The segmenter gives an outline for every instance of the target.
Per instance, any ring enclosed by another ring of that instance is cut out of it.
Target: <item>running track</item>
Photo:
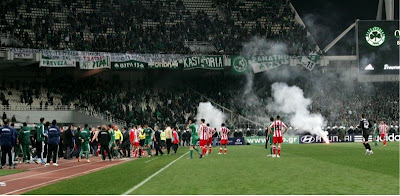
[[[7,186],[0,186],[0,195],[7,194],[16,195],[21,194],[28,191],[67,179],[79,176],[93,172],[116,165],[120,164],[133,159],[122,159],[111,161],[107,160],[102,162],[100,157],[91,157],[91,163],[86,163],[83,158],[83,161],[78,163],[76,159],[70,160],[66,160],[62,159],[58,160],[59,166],[55,167],[51,165],[46,167],[44,165],[32,163],[30,164],[18,164],[16,169],[24,169],[28,171],[4,176],[0,176],[0,182],[5,182]],[[4,168],[8,170],[8,167]]]

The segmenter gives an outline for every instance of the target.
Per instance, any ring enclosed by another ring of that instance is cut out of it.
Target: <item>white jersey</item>
[[[229,129],[225,127],[222,127],[220,128],[221,140],[228,140],[228,135],[230,131]]]
[[[198,133],[200,140],[207,140],[208,138],[208,126],[207,128],[206,124],[200,124],[200,126],[198,132]]]
[[[283,128],[287,128],[287,127],[281,120],[277,120],[275,121],[268,127],[273,128],[274,128],[274,133],[273,137],[282,137],[282,130]]]

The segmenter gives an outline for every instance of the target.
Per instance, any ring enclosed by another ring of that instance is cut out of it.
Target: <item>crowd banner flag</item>
[[[249,68],[248,64],[248,60],[245,57],[241,56],[230,56],[231,68],[231,72],[234,74],[239,74],[237,75],[244,74],[248,73]]]
[[[136,69],[143,70],[147,64],[147,63],[134,60],[126,60],[128,61],[116,62],[111,62],[112,68],[113,69],[119,70],[120,69]]]
[[[72,60],[62,59],[55,59],[49,58],[45,56],[42,56],[40,62],[39,67],[76,67],[76,61]]]
[[[111,67],[110,57],[109,56],[101,55],[84,55],[81,57],[80,64],[80,69],[87,70],[97,69],[101,69],[105,68],[110,69]]]
[[[185,58],[183,63],[184,65],[184,70],[197,69],[199,68],[202,69],[221,70],[224,69],[224,57],[222,56],[190,56]]]
[[[304,67],[310,71],[314,68],[317,63],[317,62],[320,58],[320,56],[314,53],[310,53],[310,55],[308,56],[298,56],[297,58],[300,64],[304,66]]]
[[[148,62],[148,68],[151,69],[163,69],[161,68],[168,69],[178,69],[179,67],[179,61],[177,60],[173,61],[165,62]]]
[[[282,65],[289,65],[289,61],[290,57],[289,55],[266,55],[264,56],[253,56],[249,58],[248,62],[251,66],[253,70],[254,73],[257,73],[267,71],[281,66]]]

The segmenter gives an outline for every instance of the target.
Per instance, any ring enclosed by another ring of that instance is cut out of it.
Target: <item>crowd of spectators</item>
[[[49,0],[5,0],[0,2],[0,20],[1,32],[16,38],[20,42],[20,47],[50,49],[113,52],[186,54],[191,53],[190,49],[185,46],[185,40],[191,41],[196,40],[210,43],[217,49],[212,53],[229,54],[239,54],[243,43],[248,41],[255,36],[261,37],[276,42],[288,44],[290,54],[307,54],[315,50],[315,43],[307,34],[307,30],[294,20],[294,15],[287,0],[250,1],[234,0],[212,0],[212,9],[217,10],[214,15],[200,9],[196,12],[185,7],[185,1],[179,0],[141,0],[137,1],[123,0],[80,0],[76,1],[68,0],[63,1]]]
[[[79,80],[71,80],[67,77],[47,80],[43,82],[13,82],[26,84],[30,88],[18,88],[28,96],[38,96],[37,92],[45,88],[49,97],[45,104],[51,105],[55,104],[51,100],[51,95],[60,95],[62,101],[58,104],[82,108],[86,110],[99,112],[125,121],[130,124],[156,123],[162,125],[166,123],[179,124],[186,124],[189,117],[195,118],[198,102],[211,100],[220,105],[255,122],[265,125],[271,113],[266,106],[270,103],[271,91],[271,82],[266,77],[255,77],[252,86],[248,86],[248,78],[232,76],[208,76],[185,77],[175,80],[167,81],[151,76],[131,81],[122,80],[117,74],[112,76],[112,80],[107,80],[100,77],[92,77]],[[321,81],[317,85],[314,80],[305,79],[313,76],[311,71],[307,77],[286,81],[290,85],[296,85],[304,90],[304,96],[311,99],[312,103],[309,108],[312,113],[321,113],[327,121],[327,126],[342,126],[349,127],[358,125],[361,113],[365,113],[369,119],[378,121],[383,120],[392,125],[397,125],[399,117],[399,106],[398,83],[394,82],[376,83],[361,83],[356,80],[342,81]],[[238,118],[228,118],[228,124],[238,126]],[[19,86],[11,83],[7,87],[14,87]],[[25,100],[24,96],[21,96],[21,101]],[[201,78],[207,77],[207,81]],[[201,92],[198,95],[195,91]]]

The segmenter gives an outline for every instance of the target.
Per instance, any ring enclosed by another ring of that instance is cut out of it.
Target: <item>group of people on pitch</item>
[[[379,136],[382,141],[383,139],[383,145],[386,146],[386,140],[389,127],[384,121],[380,121],[379,126],[375,120],[371,121],[367,120],[365,114],[363,114],[362,113],[360,122],[357,127],[361,129],[362,130],[363,140],[363,144],[366,150],[366,155],[370,155],[374,154],[369,143],[369,136],[371,132],[372,131],[373,131],[373,135],[372,139],[375,143],[375,147],[378,146],[377,140]]]
[[[202,158],[206,155],[212,153],[213,141],[213,136],[216,132],[218,133],[218,137],[220,137],[220,147],[218,155],[219,154],[227,154],[227,151],[228,137],[231,131],[226,127],[224,123],[221,124],[221,127],[219,132],[217,132],[215,128],[210,127],[210,124],[205,124],[205,119],[201,119],[199,125],[197,126],[192,119],[189,119],[188,125],[187,125],[186,129],[190,130],[191,132],[190,155],[188,159],[192,159],[193,157],[193,151],[196,151],[200,156],[200,158]],[[200,150],[197,148],[197,144],[199,144]],[[224,150],[223,152],[223,148],[224,146]]]

